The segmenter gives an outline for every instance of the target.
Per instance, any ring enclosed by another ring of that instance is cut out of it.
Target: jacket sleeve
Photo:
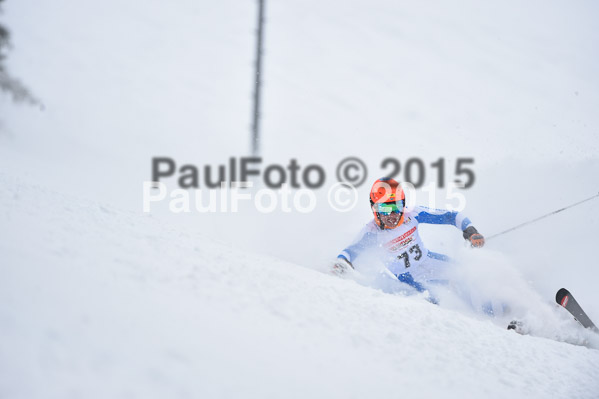
[[[466,230],[472,224],[469,218],[466,217],[463,213],[445,210],[422,207],[416,207],[414,210],[416,220],[420,223],[453,225],[462,231]]]
[[[337,257],[344,259],[351,263],[358,257],[361,252],[370,247],[376,242],[376,233],[370,231],[367,225],[362,230],[355,241],[349,246],[344,249]]]

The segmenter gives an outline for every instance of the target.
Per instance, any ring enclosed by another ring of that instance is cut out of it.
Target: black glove
[[[464,239],[470,241],[472,247],[476,247],[479,248],[484,246],[485,242],[485,240],[483,236],[479,233],[478,232],[474,226],[470,226],[463,231],[463,235]]]

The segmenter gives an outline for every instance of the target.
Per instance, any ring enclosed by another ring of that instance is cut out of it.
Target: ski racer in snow
[[[411,286],[420,292],[427,290],[428,284],[443,283],[449,260],[447,256],[427,250],[419,235],[418,228],[420,223],[453,225],[462,232],[464,239],[468,240],[473,247],[483,247],[485,239],[462,213],[418,207],[410,211],[405,209],[405,194],[399,183],[393,179],[383,178],[375,182],[370,192],[370,203],[374,218],[362,229],[357,240],[338,255],[334,270],[338,274],[345,272],[360,255],[368,250],[375,249],[385,266],[398,280]]]

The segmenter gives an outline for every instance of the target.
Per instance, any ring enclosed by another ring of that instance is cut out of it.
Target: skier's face
[[[401,214],[397,212],[394,212],[387,215],[381,214],[381,219],[385,226],[389,228],[393,228],[397,227],[398,224],[401,217]]]
[[[401,219],[403,208],[403,204],[391,203],[383,203],[381,204],[374,204],[372,210],[380,216],[381,220],[387,228],[396,228]]]

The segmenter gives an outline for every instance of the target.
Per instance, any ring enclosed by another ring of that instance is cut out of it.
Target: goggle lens
[[[376,204],[376,208],[378,213],[382,215],[389,215],[393,213],[400,213],[404,210],[403,209],[404,206],[403,201],[398,203],[394,202],[388,203],[380,203]]]

